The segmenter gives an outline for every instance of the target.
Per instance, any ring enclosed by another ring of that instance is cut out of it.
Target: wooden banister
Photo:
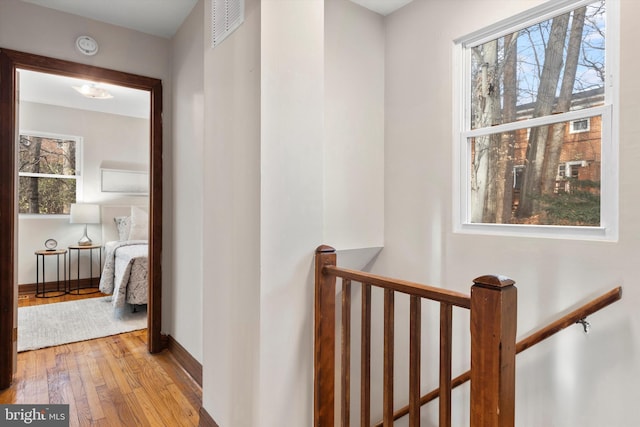
[[[351,357],[351,280],[344,280],[342,286],[342,322],[341,347],[342,351],[341,368],[341,388],[342,392],[341,413],[341,421],[343,427],[349,427],[350,423],[350,381],[351,377],[350,373]]]
[[[556,320],[543,327],[517,342],[516,347],[516,354],[517,354],[535,345],[568,327],[575,324],[596,312],[621,299],[622,295],[622,288],[619,286],[610,290],[562,316]],[[455,388],[465,383],[471,379],[471,371],[469,370],[451,380],[450,388]],[[422,396],[420,400],[420,405],[424,405],[438,398],[440,394],[440,388],[437,388]],[[410,404],[395,412],[394,417],[394,421],[408,414],[410,410]],[[382,427],[382,422],[378,422],[374,427]]]
[[[410,322],[409,345],[409,415],[409,427],[419,427],[420,421],[420,402],[421,352],[421,299],[416,296],[410,296]]]
[[[440,385],[439,394],[439,419],[442,426],[451,427],[451,402],[451,395],[452,389],[451,385],[452,371],[452,336],[453,332],[452,323],[452,305],[441,302],[440,313],[440,370],[439,381]],[[420,410],[422,403],[418,402],[416,411]]]
[[[384,320],[383,333],[384,337],[383,342],[383,418],[385,427],[393,425],[393,416],[394,412],[393,405],[393,400],[394,362],[394,351],[395,347],[394,342],[394,291],[385,288],[384,293],[383,313]]]
[[[392,427],[394,420],[394,370],[395,292],[402,292],[410,297],[410,383],[409,388],[411,407],[409,425],[415,427],[420,426],[420,410],[421,308],[422,298],[440,303],[440,378],[441,388],[440,427],[451,427],[452,307],[456,306],[471,310],[472,365],[475,378],[471,401],[472,427],[513,427],[515,398],[514,375],[516,307],[516,290],[511,280],[494,276],[484,276],[475,280],[470,296],[444,289],[337,267],[335,249],[321,245],[316,251],[315,277],[314,386],[314,427],[332,427],[337,417],[335,405],[336,343],[336,283],[338,276],[342,281],[342,317],[340,354],[341,366],[341,394],[339,418],[342,426],[349,426],[351,330],[351,299],[352,281],[362,284],[361,377],[361,426],[370,426],[371,398],[370,384],[371,356],[371,289],[373,285],[384,291],[383,316],[383,422],[385,427]]]
[[[361,332],[362,336],[361,341],[361,394],[360,417],[362,426],[370,426],[371,421],[371,393],[370,386],[371,364],[371,320],[372,316],[371,307],[371,286],[363,283],[362,288]]]
[[[513,427],[515,423],[515,361],[517,293],[513,280],[494,276],[483,276],[475,280],[471,292],[470,326],[471,330],[471,360],[470,427]]]
[[[336,265],[336,254],[333,248],[326,246],[320,246],[316,251],[315,286],[315,311],[314,346],[314,427],[334,426],[335,380],[335,288],[336,276],[323,274],[323,268],[328,265]]]
[[[417,296],[439,302],[445,302],[460,307],[470,309],[470,299],[469,295],[449,290],[398,279],[393,279],[364,272],[341,268],[334,265],[325,265],[323,270],[325,274],[358,282],[377,286],[382,288]]]

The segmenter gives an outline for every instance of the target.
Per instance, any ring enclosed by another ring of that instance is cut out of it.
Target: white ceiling
[[[96,20],[166,38],[171,38],[189,14],[198,0],[21,0],[26,2]]]
[[[73,108],[149,119],[150,109],[150,92],[99,83],[95,84],[99,87],[106,89],[114,96],[110,99],[91,99],[85,97],[72,88],[93,82],[78,79],[42,73],[24,70],[20,70],[20,100]]]
[[[353,2],[373,11],[385,16],[393,12],[409,3],[414,0],[350,0]]]
[[[192,10],[198,0],[21,0],[26,2],[127,28],[166,38],[171,38]],[[411,2],[413,0],[351,0],[351,1],[385,16]]]
[[[172,38],[180,26],[194,7],[198,0],[21,0],[26,2],[154,35],[165,38]],[[81,86],[84,82],[69,78],[38,73],[21,71],[21,100],[29,101],[138,117],[149,117],[149,100],[147,92],[107,85],[99,85],[110,90],[114,96],[114,99],[98,100],[84,98],[71,87],[75,85]],[[353,2],[385,16],[406,5],[413,0],[350,0]]]

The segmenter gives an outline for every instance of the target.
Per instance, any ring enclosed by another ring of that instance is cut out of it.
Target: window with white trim
[[[73,136],[67,136],[28,132],[21,132],[19,137],[18,196],[19,214],[37,214],[52,215],[69,213],[71,204],[76,202],[80,179],[79,160],[81,138]]]
[[[575,120],[570,122],[570,133],[574,133],[589,132],[590,130],[590,120],[589,118],[585,118],[583,119]]]
[[[617,125],[615,121],[617,61],[618,0],[561,0],[548,3],[455,41],[454,104],[457,112],[454,116],[456,174],[459,179],[454,185],[454,228],[459,232],[609,240],[617,240],[618,184]]]

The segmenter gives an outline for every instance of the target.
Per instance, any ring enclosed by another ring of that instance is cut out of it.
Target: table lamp
[[[92,245],[92,241],[87,234],[87,224],[95,224],[100,223],[100,206],[97,204],[71,204],[70,211],[70,223],[76,223],[85,224],[83,237],[78,241],[78,245],[83,246],[88,246]]]

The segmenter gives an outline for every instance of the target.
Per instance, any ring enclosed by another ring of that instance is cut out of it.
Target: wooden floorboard
[[[98,297],[108,296],[100,292],[95,292],[95,289],[86,289],[80,295],[66,294],[58,297],[42,298],[36,298],[33,293],[20,294],[18,298],[18,306],[21,307],[46,304],[69,301]]]
[[[0,391],[0,404],[49,404],[62,403],[70,405],[70,426],[151,426],[198,426],[202,396],[201,388],[176,362],[167,350],[153,356],[147,352],[147,330],[140,330],[114,336],[19,353],[13,385],[8,389]],[[45,303],[66,301],[79,298],[67,295],[59,298],[44,299],[31,297],[19,299],[19,307]]]

